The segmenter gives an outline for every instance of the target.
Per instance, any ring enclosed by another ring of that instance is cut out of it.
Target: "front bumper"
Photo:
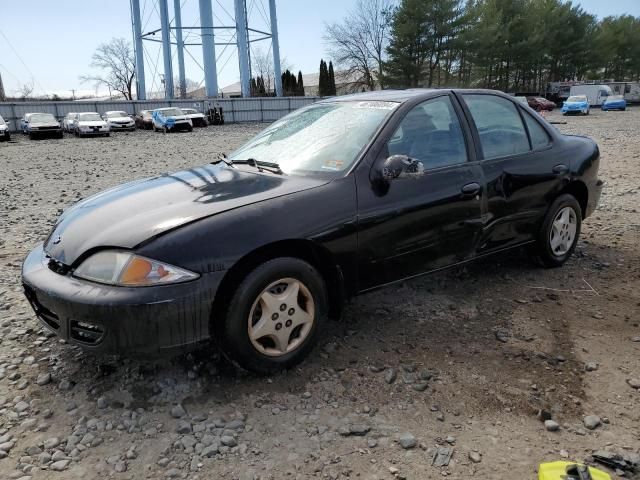
[[[115,130],[135,130],[135,123],[131,124],[118,124],[110,123],[109,126],[112,131]]]
[[[177,122],[172,126],[171,127],[167,125],[167,128],[171,131],[184,131],[188,130],[192,128],[192,124],[188,122]]]
[[[104,135],[111,132],[108,128],[94,129],[84,129],[80,128],[78,131],[80,135],[86,136],[95,135]]]
[[[43,325],[68,342],[89,350],[104,353],[148,354],[185,351],[210,338],[211,311],[216,290],[222,278],[222,273],[206,274],[194,281],[171,285],[131,288],[102,285],[55,272],[47,266],[49,260],[40,244],[28,255],[23,264],[22,277],[26,297]]]

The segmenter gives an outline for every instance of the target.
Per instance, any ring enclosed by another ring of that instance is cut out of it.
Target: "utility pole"
[[[4,88],[1,73],[0,76],[0,102],[2,102],[6,101],[5,91]]]
[[[72,98],[75,102],[75,89],[70,90],[72,91]]]

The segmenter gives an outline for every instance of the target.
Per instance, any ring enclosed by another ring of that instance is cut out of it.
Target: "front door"
[[[465,124],[461,123],[459,107],[452,96],[446,94],[418,104],[409,110],[376,156],[373,163],[360,165],[357,176],[359,230],[358,239],[358,264],[359,290],[361,291],[469,259],[473,254],[481,229],[483,182],[481,169],[476,162],[470,162],[466,139],[469,135]],[[390,181],[386,190],[377,189],[371,179],[390,155],[404,155],[421,162],[424,168],[423,173],[398,178]]]

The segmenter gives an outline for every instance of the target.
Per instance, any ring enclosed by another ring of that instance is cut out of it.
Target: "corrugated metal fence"
[[[320,97],[286,97],[242,98],[191,100],[162,100],[140,101],[79,101],[63,102],[43,101],[4,103],[0,103],[0,114],[14,132],[19,129],[20,120],[25,113],[37,112],[42,113],[50,113],[61,120],[68,112],[97,112],[101,114],[107,111],[125,111],[129,114],[134,114],[140,111],[173,106],[187,108],[194,108],[201,112],[205,112],[210,107],[218,106],[223,108],[226,123],[251,122],[270,122],[278,119],[294,110],[318,101]]]

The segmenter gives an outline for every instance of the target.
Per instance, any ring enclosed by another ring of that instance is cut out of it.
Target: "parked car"
[[[134,120],[124,111],[108,111],[103,114],[102,118],[108,125],[111,131],[120,131],[118,130],[134,131],[136,127]]]
[[[57,138],[63,138],[63,131],[60,123],[51,113],[26,113],[21,121],[23,133],[28,134],[30,139],[47,136],[54,136]]]
[[[527,101],[529,106],[538,112],[543,111],[551,111],[557,107],[555,103],[542,97],[527,97]]]
[[[302,108],[275,122],[229,156],[204,165],[119,186],[86,199],[64,211],[43,244],[37,245],[24,261],[22,276],[26,295],[42,324],[70,343],[96,352],[154,352],[183,351],[213,338],[231,359],[246,369],[265,374],[293,366],[309,353],[327,316],[339,316],[344,300],[385,285],[523,245],[546,267],[559,267],[568,260],[577,245],[582,221],[595,211],[604,183],[598,179],[599,151],[595,142],[583,136],[564,135],[518,101],[502,93],[489,90],[412,89],[401,91],[386,90],[331,98]]]
[[[194,127],[208,127],[208,122],[206,116],[202,113],[198,112],[196,109],[190,108],[180,108],[187,118],[191,120]]]
[[[144,110],[136,114],[134,118],[135,124],[137,128],[144,129],[151,129],[153,125],[152,118],[152,110]]]
[[[563,104],[561,111],[563,115],[574,114],[580,114],[589,115],[590,111],[590,106],[587,97],[584,95],[579,95],[575,96],[570,96]]]
[[[608,96],[600,108],[604,111],[614,110],[618,110],[625,111],[627,103],[623,96],[619,95]]]
[[[70,112],[65,115],[65,116],[62,122],[62,127],[65,132],[71,133],[75,132],[75,120],[77,113],[75,112]]]
[[[192,131],[193,127],[192,121],[183,113],[181,109],[173,107],[169,107],[167,108],[162,108],[154,110],[152,114],[153,125],[154,131],[162,131],[166,133],[172,131],[176,131],[183,130]]]
[[[4,120],[1,115],[0,118],[0,141],[9,141],[10,139],[10,133],[9,128]]]
[[[110,128],[107,122],[101,118],[101,116],[96,112],[85,112],[77,114],[75,124],[75,135],[80,137],[90,135],[97,135],[110,136]]]

